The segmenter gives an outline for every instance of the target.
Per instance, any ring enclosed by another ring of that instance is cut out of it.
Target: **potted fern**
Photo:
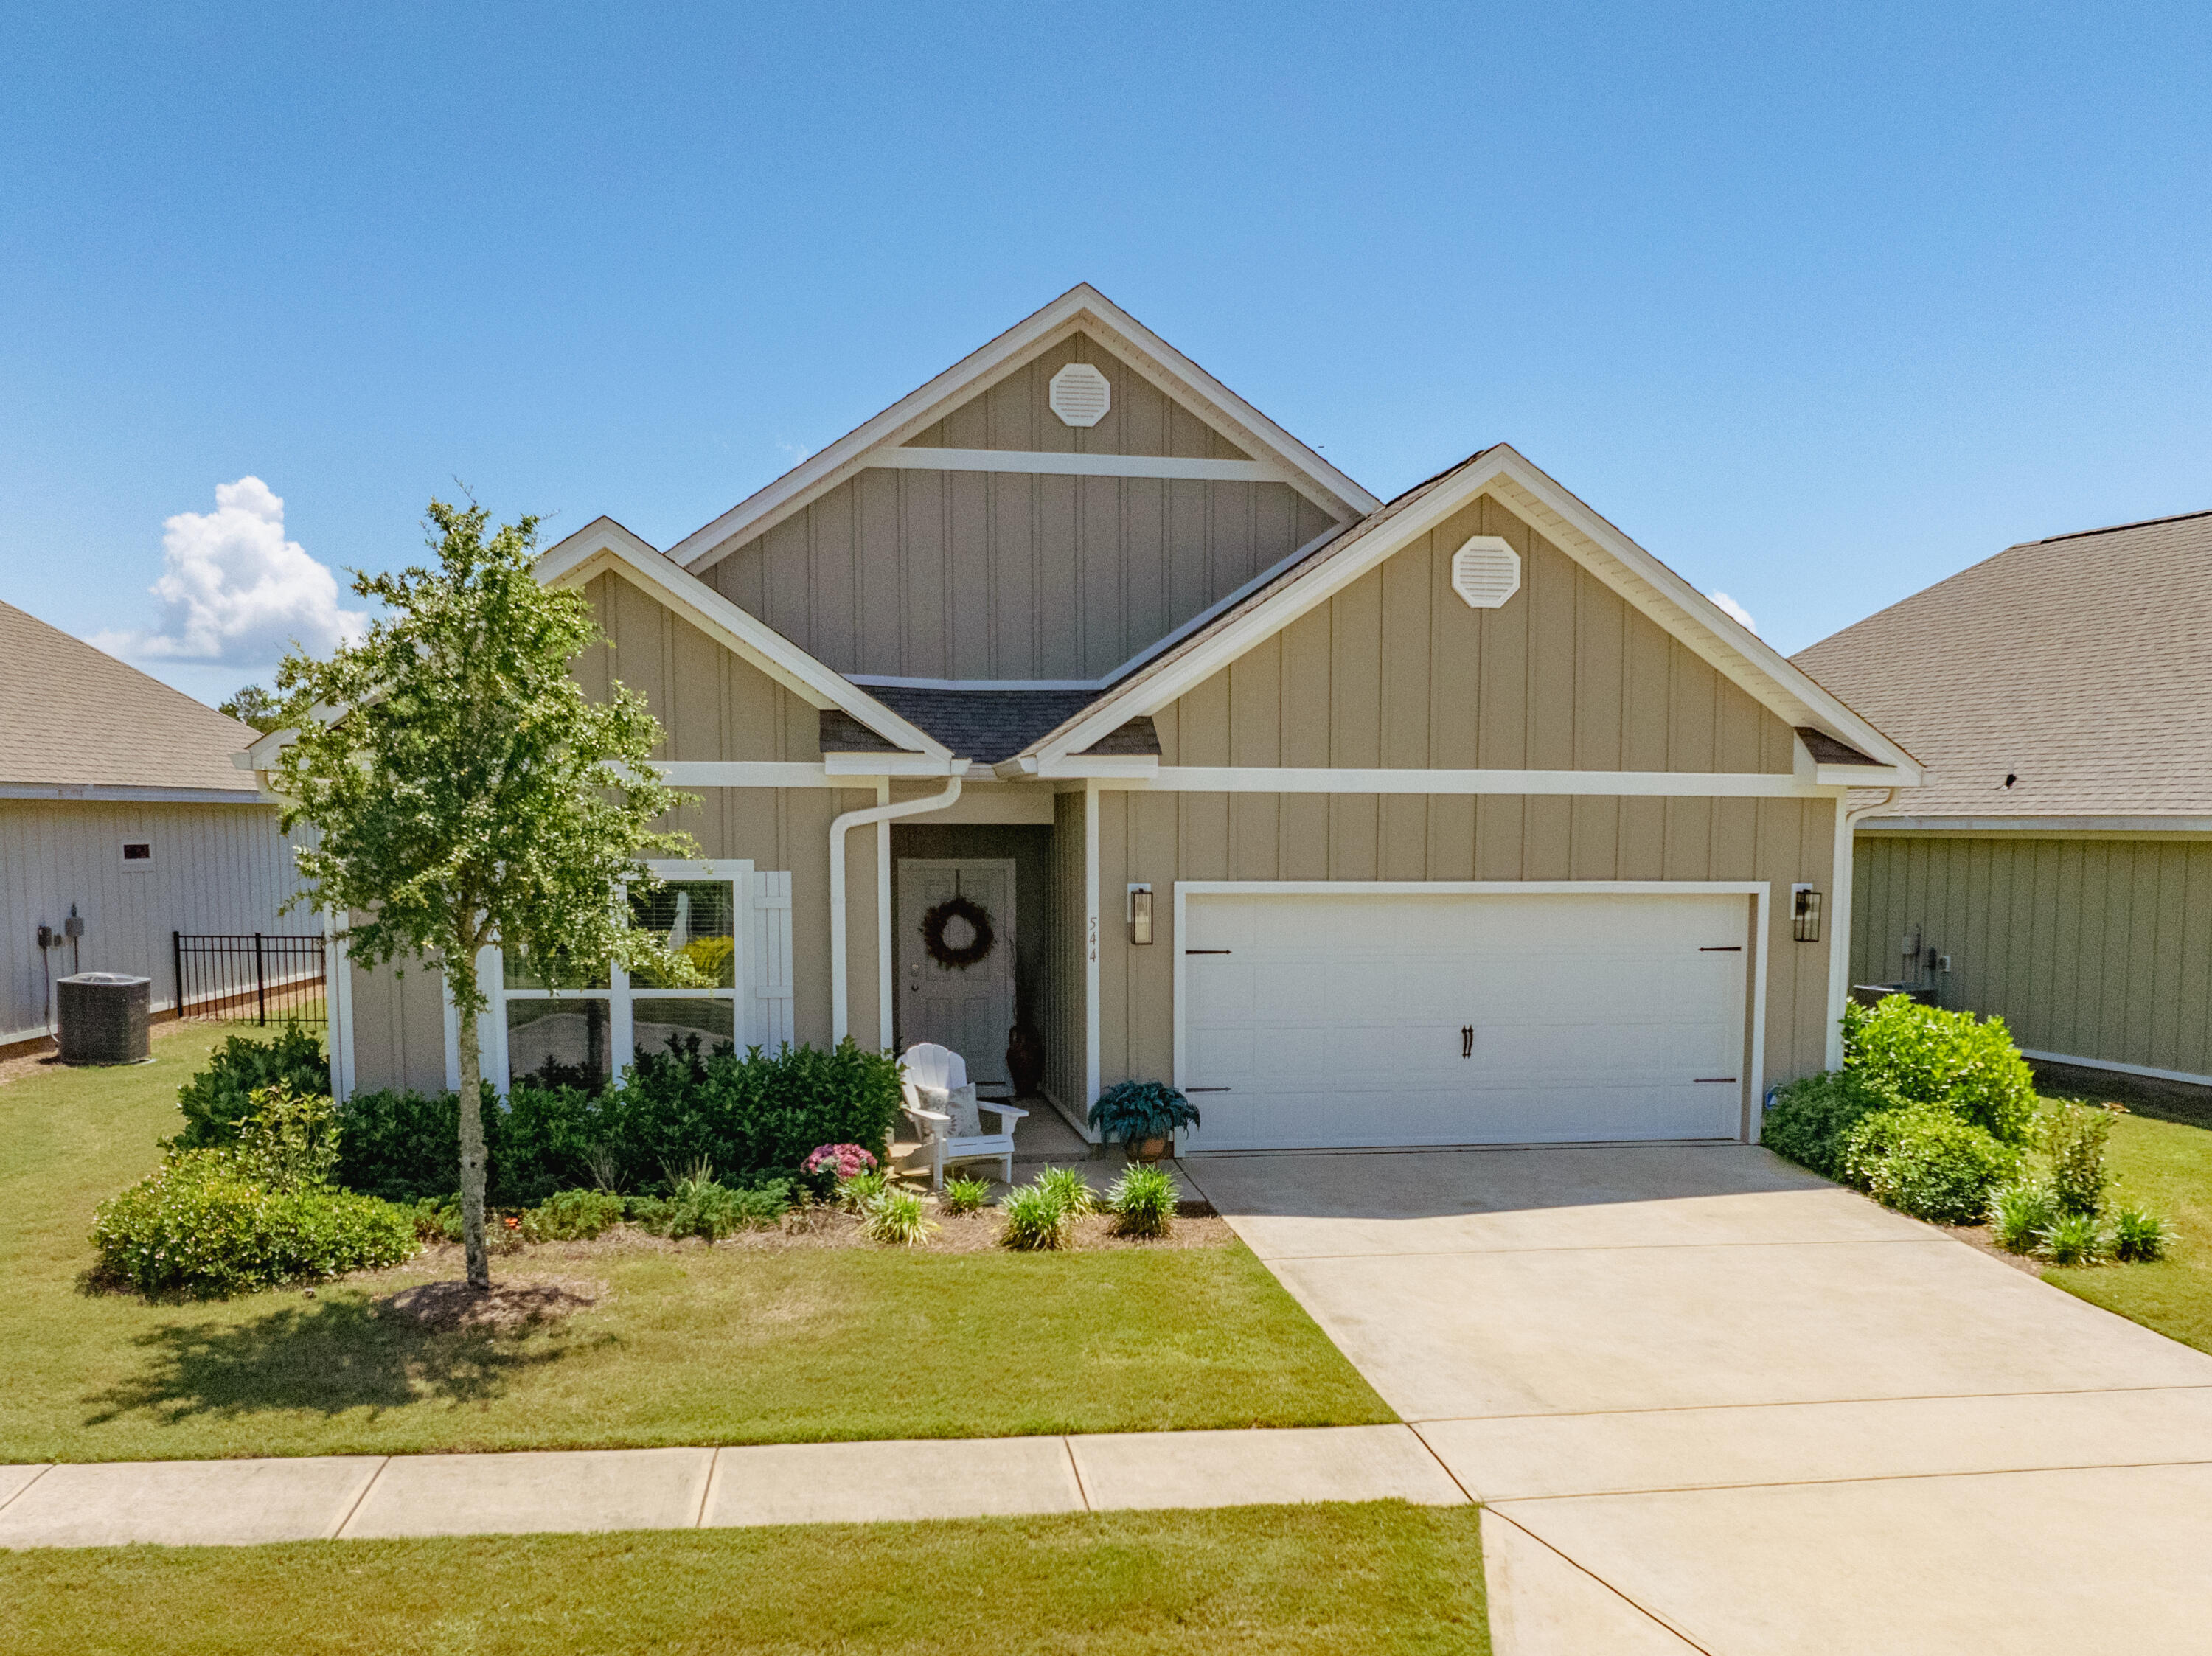
[[[1105,1141],[1124,1143],[1133,1161],[1153,1163],[1167,1156],[1175,1131],[1200,1125],[1200,1114],[1180,1091],[1158,1081],[1123,1081],[1103,1091],[1089,1109],[1087,1119]]]

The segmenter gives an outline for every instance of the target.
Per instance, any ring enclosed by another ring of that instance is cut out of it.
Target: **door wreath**
[[[965,896],[955,895],[927,910],[920,928],[927,953],[939,967],[962,971],[987,957],[995,944],[995,932],[987,912]],[[947,925],[956,918],[965,922],[973,934],[969,943],[957,947],[945,941]]]

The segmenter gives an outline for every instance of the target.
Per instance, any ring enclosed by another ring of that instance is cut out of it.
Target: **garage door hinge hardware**
[[[1695,1077],[1695,1084],[1722,1083],[1735,1084],[1739,1077]]]
[[[1233,1089],[1227,1086],[1190,1086],[1181,1089],[1187,1093],[1208,1092],[1225,1092]]]
[[[1461,1033],[1462,1042],[1462,1055],[1463,1059],[1471,1059],[1474,1037],[1474,1028],[1470,1025],[1462,1027]]]
[[[1234,952],[1228,949],[1187,949],[1183,951],[1187,955],[1228,955]]]
[[[1733,946],[1702,946],[1698,952],[1741,952],[1741,945]]]

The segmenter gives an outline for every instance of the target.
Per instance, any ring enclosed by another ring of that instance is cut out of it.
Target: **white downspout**
[[[847,904],[844,840],[846,834],[852,828],[934,811],[951,806],[960,798],[963,779],[956,770],[941,793],[894,804],[880,804],[848,812],[835,818],[830,829],[832,991],[832,1045],[841,1042],[849,1032],[848,956],[846,927]],[[890,947],[892,921],[886,905],[878,904],[878,953],[886,956]],[[890,1045],[886,1006],[883,1046]]]
[[[1842,1021],[1849,994],[1852,923],[1853,851],[1856,821],[1865,816],[1887,808],[1901,789],[1888,787],[1881,799],[1855,809],[1849,806],[1848,794],[1838,794],[1832,863],[1827,1031],[1824,1062],[1828,1070],[1841,1069],[1844,1061]]]

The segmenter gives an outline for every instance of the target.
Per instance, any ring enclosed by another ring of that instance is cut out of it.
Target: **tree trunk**
[[[481,1059],[477,1010],[465,1003],[459,1006],[459,1131],[462,1210],[467,1280],[472,1289],[489,1290],[490,1284],[485,1233],[486,1153],[481,1109]]]

